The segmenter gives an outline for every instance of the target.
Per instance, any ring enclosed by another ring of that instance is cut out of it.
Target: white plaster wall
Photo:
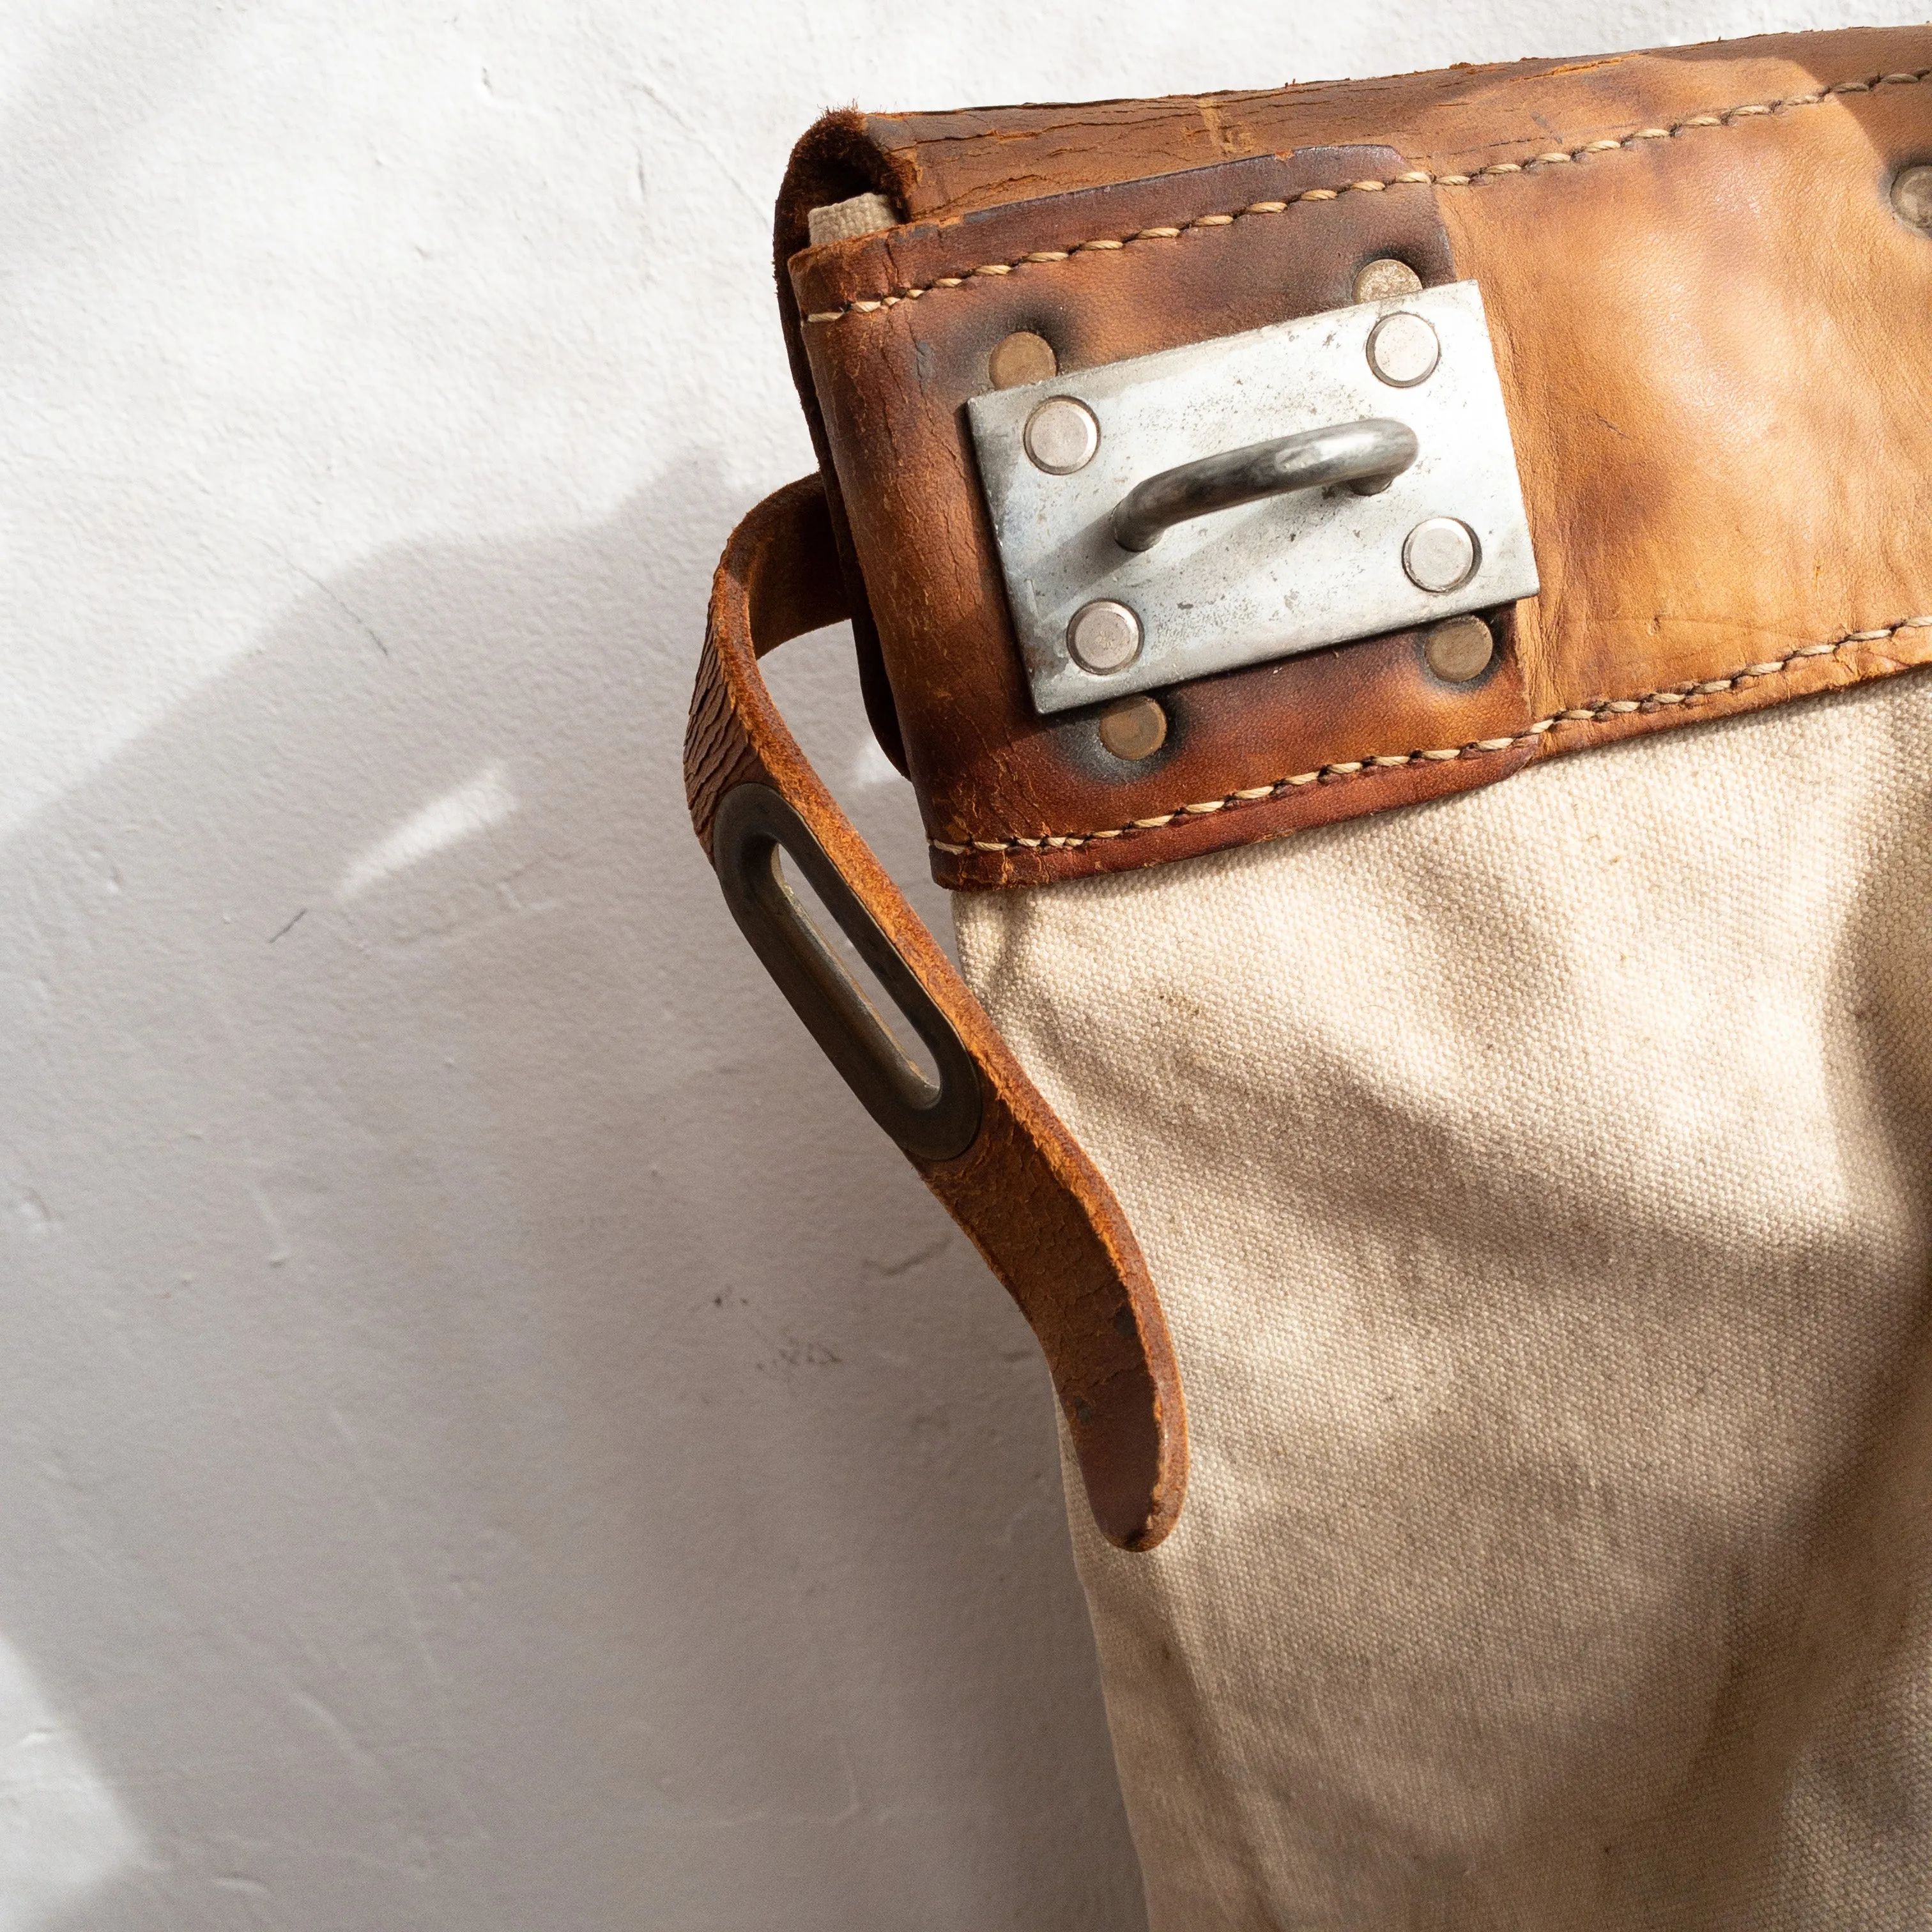
[[[678,753],[709,567],[734,517],[811,462],[772,317],[767,214],[789,142],[829,101],[891,106],[1192,90],[1856,20],[1858,5],[1548,2],[1036,5],[472,4],[471,0],[7,0],[0,7],[0,481],[5,508],[0,748],[0,1930],[169,1928],[1132,1928],[1140,1908],[1061,1517],[1046,1377],[1005,1298],[821,1061],[730,927],[684,818]],[[843,644],[782,658],[778,681],[827,772],[902,878],[922,871],[910,800],[865,739]]]

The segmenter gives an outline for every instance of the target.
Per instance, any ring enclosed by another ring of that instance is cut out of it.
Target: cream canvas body
[[[1070,1510],[1155,1930],[1908,1927],[1932,1922],[1932,1341],[1926,1323],[1932,1226],[1932,1046],[1924,1016],[1932,937],[1932,676],[1892,683],[1549,762],[1481,792],[1208,858],[1036,891],[960,896],[957,932],[972,986],[1117,1190],[1144,1244],[1173,1328],[1190,1408],[1192,1484],[1178,1529],[1152,1554],[1121,1554]]]

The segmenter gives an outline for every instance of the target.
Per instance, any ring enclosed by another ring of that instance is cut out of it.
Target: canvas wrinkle
[[[1932,1921],[1932,1564],[1922,1506],[1932,1461],[1932,1339],[1927,1330],[1932,1054],[1924,1036],[1932,680],[1910,677],[1538,766],[1487,790],[1150,871],[955,900],[965,971],[1032,1075],[1103,1168],[1140,1234],[1170,1318],[1189,1395],[1195,1473],[1180,1526],[1155,1552],[1114,1552],[1071,1513],[1154,1928],[1528,1928],[1907,1927]]]

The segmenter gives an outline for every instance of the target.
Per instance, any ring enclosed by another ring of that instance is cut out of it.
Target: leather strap
[[[1097,1526],[1112,1542],[1130,1550],[1154,1547],[1176,1522],[1186,1483],[1187,1439],[1183,1394],[1166,1320],[1136,1240],[1108,1185],[1024,1073],[956,970],[805,758],[771,699],[757,660],[783,641],[839,622],[848,614],[824,491],[816,476],[791,484],[757,506],[730,536],[715,578],[684,753],[688,802],[698,838],[723,877],[727,866],[720,821],[797,826],[787,848],[809,874],[821,856],[855,899],[866,930],[851,936],[884,946],[957,1036],[977,1088],[977,1126],[964,1150],[944,1157],[901,1146],[1015,1299],[1045,1352]],[[782,976],[781,987],[823,1040],[827,1008]],[[728,879],[728,896],[743,925],[745,890]],[[770,902],[775,873],[751,884]],[[776,868],[777,852],[767,838],[759,862]],[[826,976],[824,951],[802,978]],[[753,941],[769,953],[769,930]]]

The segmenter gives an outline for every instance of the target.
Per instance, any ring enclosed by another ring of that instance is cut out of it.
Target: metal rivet
[[[1122,760],[1137,761],[1149,758],[1161,748],[1166,739],[1168,719],[1162,706],[1151,697],[1140,695],[1121,700],[1106,709],[1098,719],[1097,731],[1104,748]]]
[[[1068,475],[1077,472],[1092,460],[1100,446],[1100,432],[1097,421],[1086,406],[1071,397],[1059,396],[1045,400],[1033,412],[1024,426],[1022,440],[1028,455],[1036,467],[1052,475]]]
[[[1466,524],[1451,518],[1438,517],[1428,519],[1415,526],[1404,542],[1402,554],[1403,568],[1412,582],[1426,591],[1440,593],[1454,590],[1468,581],[1475,572],[1480,554],[1475,536]]]
[[[1377,377],[1392,386],[1406,388],[1419,385],[1434,371],[1440,357],[1439,342],[1432,327],[1421,316],[1403,311],[1382,317],[1370,333],[1367,345],[1368,359]]]
[[[1425,658],[1432,673],[1448,682],[1463,683],[1473,680],[1488,668],[1494,654],[1494,642],[1488,626],[1479,616],[1464,616],[1437,625],[1429,632],[1424,644]]]
[[[1090,602],[1076,612],[1067,626],[1068,651],[1076,662],[1090,672],[1106,675],[1125,669],[1137,658],[1143,641],[1141,621],[1132,609],[1114,600],[1105,599]]]
[[[1353,290],[1354,301],[1358,304],[1396,298],[1419,292],[1424,286],[1420,278],[1408,264],[1394,258],[1378,258],[1364,265],[1356,274]]]
[[[1030,332],[1021,331],[1006,334],[995,346],[989,356],[989,377],[995,389],[1008,389],[1049,379],[1058,373],[1057,356],[1052,347],[1042,336]]]
[[[1921,164],[1906,168],[1895,178],[1892,191],[1892,204],[1900,218],[1920,229],[1932,229],[1932,165]]]

